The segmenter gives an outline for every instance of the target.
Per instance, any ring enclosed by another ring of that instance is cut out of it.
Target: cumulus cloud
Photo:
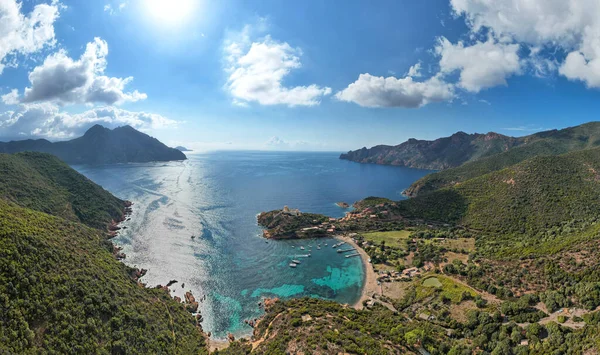
[[[37,4],[29,14],[22,14],[21,9],[22,3],[12,0],[0,0],[0,75],[6,65],[17,66],[16,62],[11,60],[16,55],[28,55],[36,52],[48,46],[53,46],[55,43],[54,22],[58,18],[60,5],[56,0],[49,4]]]
[[[228,77],[226,88],[232,96],[234,104],[241,106],[250,102],[256,102],[263,105],[313,106],[318,105],[323,97],[331,93],[331,88],[314,85],[286,87],[283,82],[290,72],[301,67],[300,59],[302,52],[300,48],[294,48],[286,42],[280,42],[273,39],[269,35],[259,40],[251,41],[251,26],[246,26],[242,32],[226,42],[224,47],[226,66]]]
[[[77,114],[73,114],[63,111],[55,104],[46,102],[20,105],[15,111],[8,111],[0,114],[0,134],[4,137],[33,137],[55,139],[62,139],[80,136],[91,126],[97,123],[112,127],[123,125],[130,125],[138,129],[158,129],[171,126],[175,126],[177,122],[158,114],[130,111],[110,106],[94,108]]]
[[[21,101],[27,103],[50,101],[63,105],[69,104],[102,103],[109,105],[146,99],[146,94],[137,91],[125,92],[125,86],[132,81],[132,77],[122,78],[103,76],[107,64],[108,46],[106,42],[99,38],[95,38],[93,42],[88,43],[85,51],[77,61],[70,58],[64,50],[60,50],[46,58],[42,65],[36,67],[29,74],[30,87],[26,88]]]
[[[5,94],[0,97],[3,103],[7,105],[15,105],[19,103],[18,92],[15,88],[9,92],[10,93]]]
[[[582,81],[589,87],[600,88],[600,17],[596,15],[600,12],[600,2],[596,0],[472,0],[451,0],[452,8],[457,15],[464,15],[474,33],[488,30],[497,38],[507,38],[515,42],[521,42],[533,47],[548,47],[561,49],[568,54],[558,66],[551,61],[534,61],[534,68],[539,74],[540,63],[545,72],[558,69],[559,73],[569,79]]]
[[[484,89],[500,85],[507,85],[506,78],[521,71],[521,61],[518,55],[519,44],[512,44],[500,43],[491,38],[484,42],[477,41],[474,45],[465,46],[463,42],[459,42],[455,45],[442,36],[434,50],[440,57],[440,68],[443,73],[450,73],[457,70],[460,71],[460,77],[458,85],[465,90],[476,93]]]
[[[368,107],[395,107],[414,108],[421,107],[429,103],[451,100],[454,96],[453,86],[445,82],[436,76],[421,82],[414,81],[411,75],[400,79],[391,76],[386,78],[374,76],[369,73],[361,74],[356,81],[335,95],[338,100],[349,102],[353,102],[361,106]]]
[[[291,144],[277,136],[272,136],[265,144],[266,146],[271,148],[275,148],[286,149],[290,147],[290,145]]]

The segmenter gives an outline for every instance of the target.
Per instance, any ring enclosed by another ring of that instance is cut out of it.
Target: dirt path
[[[282,314],[283,313],[278,313],[273,319],[268,325],[264,335],[259,339],[253,342],[252,343],[252,350],[254,350],[263,342],[268,338],[270,332],[271,326],[275,320],[281,316]]]

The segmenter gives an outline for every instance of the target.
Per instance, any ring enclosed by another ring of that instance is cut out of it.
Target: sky
[[[76,138],[96,123],[112,128],[128,124],[172,146],[181,145],[198,151],[230,149],[343,151],[382,144],[398,144],[410,138],[433,139],[459,131],[485,133],[491,131],[518,137],[542,130],[569,127],[597,119],[600,101],[600,0],[399,0],[365,1],[351,0],[257,1],[235,0],[56,0],[34,1],[0,0],[0,140],[43,138],[54,141]]]

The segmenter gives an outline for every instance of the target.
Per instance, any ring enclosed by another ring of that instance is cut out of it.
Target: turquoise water
[[[188,154],[188,161],[180,162],[95,166],[75,166],[78,170],[116,195],[134,202],[132,219],[123,223],[124,229],[114,240],[127,255],[125,263],[149,270],[143,279],[150,287],[174,279],[179,281],[171,287],[174,295],[183,296],[184,291],[191,290],[198,299],[207,297],[199,306],[203,316],[203,328],[222,338],[229,332],[238,336],[250,334],[251,328],[243,322],[261,316],[259,304],[263,297],[320,297],[351,304],[359,298],[365,275],[359,257],[345,258],[330,247],[337,241],[330,239],[291,241],[265,241],[256,222],[256,215],[261,212],[281,208],[285,205],[308,212],[322,213],[334,217],[344,216],[345,211],[334,204],[339,201],[352,202],[371,195],[400,199],[402,190],[429,171],[385,166],[358,164],[338,159],[339,153],[218,152],[203,154]],[[295,269],[287,266],[294,258],[302,261]],[[312,257],[301,257],[310,252]]]

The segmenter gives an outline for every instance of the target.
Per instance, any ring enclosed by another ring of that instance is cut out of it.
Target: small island
[[[180,151],[183,152],[191,152],[192,150],[187,148],[183,146],[178,146],[176,147],[175,148],[175,149]]]
[[[347,209],[351,206],[347,203],[342,201],[340,202],[336,202],[336,205],[341,208],[346,209]]]

